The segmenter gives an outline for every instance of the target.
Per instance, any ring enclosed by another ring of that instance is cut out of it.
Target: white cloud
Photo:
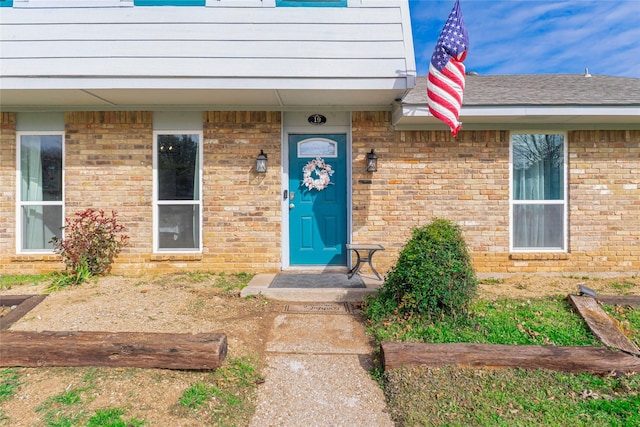
[[[470,35],[470,51],[466,61],[467,69],[486,74],[563,73],[582,73],[587,66],[592,74],[598,74],[640,77],[640,23],[640,0],[592,1],[582,0],[560,1],[547,0],[511,1],[461,0],[462,13]],[[418,73],[426,74],[431,54],[439,33],[453,5],[453,0],[410,0]]]

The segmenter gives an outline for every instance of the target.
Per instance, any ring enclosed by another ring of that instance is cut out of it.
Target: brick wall
[[[15,203],[16,191],[16,114],[7,112],[0,112],[0,264],[6,264],[8,259],[15,253],[16,244],[15,235],[15,219],[16,207]]]
[[[277,112],[206,112],[204,118],[204,240],[205,244],[203,266],[211,270],[231,272],[275,272],[280,269],[281,255],[281,114]],[[255,173],[255,160],[262,148],[268,157],[268,170],[266,174]]]
[[[505,131],[463,131],[455,140],[448,131],[391,131],[389,113],[382,112],[353,114],[354,191],[353,238],[356,242],[370,241],[383,243],[388,249],[376,256],[376,264],[384,271],[394,264],[399,251],[410,235],[412,227],[426,224],[435,217],[447,218],[461,225],[472,254],[475,269],[482,275],[502,275],[512,273],[584,274],[605,275],[621,273],[636,274],[640,271],[640,131],[577,131],[568,133],[569,167],[569,253],[509,254],[509,133]],[[378,155],[379,172],[371,174],[364,172],[364,156],[372,147]]]
[[[114,272],[146,270],[149,266],[149,256],[152,250],[152,112],[73,112],[65,113],[65,202],[66,216],[71,217],[76,213],[87,208],[102,209],[109,215],[113,210],[117,211],[118,221],[127,228],[126,234],[130,236],[130,245],[125,248],[113,267]]]
[[[461,224],[478,273],[493,276],[514,273],[578,274],[583,275],[636,274],[640,273],[640,131],[577,131],[568,133],[569,167],[569,252],[565,254],[509,254],[509,133],[505,131],[464,131],[455,139],[446,131],[393,131],[389,112],[357,112],[352,114],[353,202],[353,242],[381,242],[388,250],[376,254],[375,265],[382,273],[392,266],[413,227],[426,224],[435,217],[448,218]],[[67,216],[88,207],[116,210],[121,223],[126,226],[132,241],[115,263],[113,272],[119,274],[197,270],[258,273],[279,271],[281,264],[281,118],[280,112],[207,112],[203,114],[204,151],[203,168],[203,254],[152,254],[152,160],[153,116],[151,112],[70,112],[65,114],[65,183]],[[0,157],[0,273],[44,272],[63,268],[55,255],[15,255],[15,114],[1,112]],[[373,147],[378,155],[379,172],[365,173],[365,156]],[[267,174],[255,173],[255,159],[261,149],[269,155]]]
[[[579,271],[588,273],[592,271],[607,273],[614,271],[624,271],[640,274],[640,131],[582,131],[569,133],[570,193],[570,238],[571,260],[580,267]]]
[[[202,254],[153,254],[152,181],[153,114],[149,112],[67,112],[65,116],[65,197],[67,218],[86,208],[103,209],[108,213],[115,209],[121,224],[126,227],[130,242],[115,262],[112,272],[119,274],[159,273],[180,270],[209,270],[231,272],[255,272],[276,271],[280,268],[281,254],[280,201],[281,113],[259,112],[208,112],[203,114],[204,151],[203,170],[203,240],[205,248]],[[45,272],[64,269],[57,255],[15,255],[15,114],[2,113],[2,123],[0,169],[2,200],[0,207],[0,273]],[[269,157],[269,171],[265,174],[255,173],[255,159],[262,148]]]
[[[413,227],[427,224],[435,217],[450,219],[462,225],[468,242],[472,250],[476,267],[480,269],[488,268],[506,270],[505,256],[508,256],[509,240],[508,230],[509,188],[509,132],[496,131],[463,132],[456,140],[447,131],[409,132],[392,132],[389,113],[373,113],[358,113],[353,115],[354,174],[354,241],[369,240],[383,242],[387,250],[375,256],[382,269],[386,269],[395,263],[398,252],[410,236]],[[378,157],[378,172],[371,174],[363,173],[364,153],[374,147]],[[366,174],[373,184],[360,184]]]

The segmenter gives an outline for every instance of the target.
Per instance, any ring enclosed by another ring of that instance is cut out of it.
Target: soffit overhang
[[[460,119],[464,130],[555,129],[561,130],[582,129],[586,130],[595,129],[624,129],[635,130],[640,129],[640,105],[611,106],[607,105],[587,106],[572,106],[517,105],[495,106],[463,106],[460,112]],[[449,128],[430,114],[427,105],[421,104],[399,104],[395,105],[393,116],[393,125],[398,130],[446,130]]]

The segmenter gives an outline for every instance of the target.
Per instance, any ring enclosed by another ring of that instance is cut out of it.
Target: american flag
[[[462,127],[458,120],[462,102],[465,83],[465,68],[463,62],[466,57],[469,46],[469,38],[460,9],[459,0],[457,0],[441,32],[432,56],[429,69],[427,89],[428,105],[431,114],[449,126],[455,138]]]

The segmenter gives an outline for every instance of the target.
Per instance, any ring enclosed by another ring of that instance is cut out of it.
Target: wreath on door
[[[303,178],[302,182],[309,190],[314,189],[321,191],[331,184],[330,179],[334,172],[331,166],[325,162],[322,158],[318,157],[308,162],[303,168]]]

